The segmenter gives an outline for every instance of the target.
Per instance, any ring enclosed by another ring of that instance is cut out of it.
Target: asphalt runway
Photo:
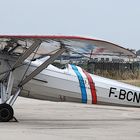
[[[117,107],[105,106],[93,105],[89,105],[70,103],[60,103],[36,100],[24,98],[19,97],[15,105],[14,104],[15,111],[15,115],[19,122],[0,123],[0,140],[32,140],[30,139],[37,140],[64,140],[105,140],[140,140],[140,108],[133,108]]]

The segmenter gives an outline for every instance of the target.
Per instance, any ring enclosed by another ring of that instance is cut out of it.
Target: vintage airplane
[[[100,40],[85,38],[81,37],[65,36],[15,36],[1,35],[0,38],[0,121],[5,122],[9,121],[13,118],[14,112],[12,107],[14,103],[19,95],[30,98],[34,98],[44,100],[57,101],[78,102],[76,103],[102,104],[124,106],[140,107],[140,88],[113,80],[94,75],[87,72],[80,67],[72,64],[68,64],[65,68],[61,69],[54,66],[52,64],[59,56],[65,53],[71,52],[76,53],[83,56],[87,58],[92,55],[105,54],[110,53],[108,54],[125,55],[131,57],[135,57],[135,54],[128,50],[115,44],[108,42]]]

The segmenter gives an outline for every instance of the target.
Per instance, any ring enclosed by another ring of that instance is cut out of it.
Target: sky
[[[4,34],[29,35],[64,35],[88,37],[93,38],[106,40],[130,49],[136,49],[136,50],[140,49],[140,0],[0,0],[0,34]]]

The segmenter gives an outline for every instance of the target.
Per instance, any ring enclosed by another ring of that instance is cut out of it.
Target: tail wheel
[[[0,122],[6,122],[10,121],[13,117],[14,113],[13,108],[8,104],[7,104],[3,103],[5,104],[0,104]]]

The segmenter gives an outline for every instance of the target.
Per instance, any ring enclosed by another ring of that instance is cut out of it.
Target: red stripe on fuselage
[[[83,71],[85,75],[86,75],[90,86],[92,97],[92,104],[97,104],[97,97],[96,92],[95,85],[92,79],[92,78],[89,73],[84,70]]]

